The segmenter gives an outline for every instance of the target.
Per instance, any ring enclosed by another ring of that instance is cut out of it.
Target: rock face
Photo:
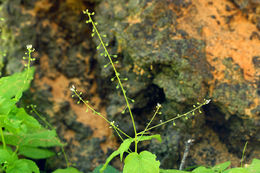
[[[94,45],[90,38],[89,32],[90,28],[85,25],[82,10],[86,8],[91,8],[92,2],[76,1],[51,1],[46,0],[34,1],[24,1],[16,0],[14,1],[5,1],[1,4],[3,17],[5,18],[3,25],[4,37],[8,38],[1,41],[1,50],[6,50],[6,56],[0,62],[5,64],[4,68],[0,65],[1,71],[3,75],[8,75],[21,70],[23,66],[21,62],[27,44],[32,44],[36,51],[34,56],[37,62],[33,65],[37,68],[35,78],[30,93],[27,93],[23,104],[27,105],[31,103],[37,105],[39,112],[51,123],[55,126],[62,140],[67,143],[65,150],[71,163],[77,163],[79,170],[86,172],[95,168],[99,163],[103,163],[105,159],[104,151],[108,148],[114,148],[113,139],[105,143],[105,137],[110,135],[111,131],[105,123],[99,119],[94,117],[90,112],[86,113],[83,105],[77,107],[76,100],[71,99],[71,93],[69,89],[73,83],[80,90],[84,91],[83,88],[88,88],[88,94],[83,94],[83,98],[94,99],[92,103],[95,103],[97,109],[100,101],[97,96],[95,76],[93,69],[96,61],[92,58],[95,52]],[[47,172],[59,167],[65,167],[65,161],[62,154],[50,160],[45,168]],[[104,128],[109,129],[105,131],[100,131]],[[101,142],[105,147],[100,146]],[[57,154],[61,150],[57,149]]]
[[[156,129],[152,133],[161,133],[163,140],[161,144],[154,142],[141,144],[140,149],[148,149],[156,154],[161,163],[161,168],[177,168],[184,150],[184,142],[191,137],[195,140],[190,152],[186,167],[201,164],[208,166],[231,160],[234,166],[239,163],[245,142],[249,141],[246,153],[246,162],[260,155],[260,135],[259,75],[260,61],[259,4],[257,0],[246,1],[236,0],[232,1],[224,0],[215,1],[205,0],[150,0],[76,1],[70,0],[53,2],[46,0],[25,1],[13,0],[6,0],[2,5],[5,18],[5,34],[11,38],[0,45],[5,48],[10,44],[5,61],[5,66],[2,70],[3,74],[9,74],[21,69],[18,63],[26,44],[35,45],[39,59],[36,65],[38,69],[33,87],[36,92],[31,93],[35,102],[39,101],[41,111],[50,115],[49,119],[58,127],[58,131],[69,143],[68,149],[69,155],[82,171],[87,172],[104,161],[103,152],[116,147],[115,140],[111,135],[111,131],[105,123],[95,119],[91,113],[85,114],[84,108],[76,105],[69,95],[69,85],[74,84],[88,93],[83,96],[92,102],[102,113],[107,114],[109,119],[113,119],[125,131],[133,136],[132,124],[127,112],[122,116],[125,105],[124,99],[116,88],[116,83],[109,80],[115,76],[111,67],[103,68],[109,61],[100,55],[102,50],[96,51],[95,47],[99,44],[98,39],[89,37],[91,28],[83,22],[87,17],[82,14],[81,10],[88,8],[96,12],[95,19],[98,23],[99,32],[107,35],[106,42],[110,44],[108,48],[111,54],[119,54],[117,67],[122,77],[127,77],[129,81],[123,82],[129,98],[136,100],[131,105],[135,118],[138,131],[144,129],[146,124],[151,118],[157,102],[162,104],[162,114],[157,117],[155,124],[190,110],[195,102],[202,102],[204,98],[211,99],[211,103],[203,108],[202,114],[198,114],[187,120],[183,119],[176,121],[176,126],[169,124]],[[48,102],[47,106],[40,103]]]
[[[212,98],[212,103],[204,109],[204,114],[200,120],[193,121],[195,125],[188,127],[188,131],[181,130],[183,137],[188,135],[203,141],[206,137],[200,138],[202,133],[199,129],[213,129],[212,135],[227,147],[231,157],[240,157],[243,144],[248,140],[251,144],[251,150],[259,153],[259,120],[259,48],[260,44],[258,36],[259,32],[257,25],[253,23],[246,17],[247,13],[238,9],[235,5],[227,1],[208,1],[204,0],[190,1],[158,1],[125,1],[124,3],[103,1],[96,9],[97,13],[96,19],[101,27],[102,32],[110,35],[110,41],[114,43],[113,50],[122,54],[123,71],[129,69],[128,74],[135,73],[136,79],[132,85],[130,80],[128,89],[133,98],[138,97],[152,84],[162,89],[165,97],[162,102],[165,119],[171,118],[169,115],[179,113],[187,110],[187,106],[204,98]],[[222,157],[222,152],[212,145],[211,149],[213,153],[210,158],[205,158],[204,164],[213,164],[220,161],[215,157]],[[137,81],[144,83],[140,89],[135,88]],[[251,8],[259,8],[258,3],[251,3]],[[103,58],[99,57],[99,63],[104,63]],[[116,112],[107,112],[112,116]],[[196,149],[196,143],[193,152],[197,153]],[[104,78],[108,73],[104,71]]]

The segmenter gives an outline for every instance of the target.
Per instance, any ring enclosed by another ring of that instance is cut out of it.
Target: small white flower
[[[209,104],[211,100],[212,99],[209,99],[205,101],[205,104]]]
[[[75,86],[73,84],[70,89],[73,93],[75,90]]]
[[[159,103],[158,102],[156,107],[158,108],[161,108],[161,104]]]
[[[186,142],[188,143],[189,143],[189,144],[194,142],[196,140],[192,139],[190,139]]]
[[[111,124],[109,125],[114,126],[115,122],[116,121],[113,121],[109,123]]]
[[[26,46],[28,50],[29,49],[32,49],[32,45],[30,44]]]

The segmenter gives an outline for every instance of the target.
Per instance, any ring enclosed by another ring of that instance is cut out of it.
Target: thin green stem
[[[150,121],[147,125],[145,129],[145,130],[142,131],[141,136],[138,141],[139,143],[139,141],[142,137],[148,128],[155,117],[158,113],[159,110],[161,106],[159,103],[156,107],[156,110],[153,116]]]
[[[87,109],[87,112],[89,108],[93,113],[98,115],[104,120],[108,123],[110,124],[112,123],[108,120],[102,115],[89,105],[87,101],[83,100],[81,96],[79,95],[81,94],[78,94],[77,90],[73,90],[74,93],[79,99],[81,101],[86,105]]]
[[[46,120],[46,119],[41,116],[36,110],[33,105],[30,105],[31,108],[34,113],[46,124],[49,128],[53,130],[54,129],[52,125],[47,121]]]
[[[24,87],[26,83],[27,82],[30,70],[30,64],[32,59],[31,58],[31,53],[34,52],[30,49],[28,49],[28,61],[27,68],[26,79],[24,83]]]
[[[91,17],[91,14],[89,13],[87,13],[94,29],[97,35],[104,50],[106,55],[107,55],[115,73],[116,77],[118,81],[118,83],[122,91],[124,98],[126,102],[131,119],[132,122],[135,135],[135,152],[137,152],[137,133],[134,119],[130,106],[129,102],[127,98],[126,93],[124,89],[120,78],[116,68],[115,67],[111,57],[104,43],[102,38],[99,33],[95,23],[94,22]]]
[[[124,140],[117,129],[116,130],[115,125],[112,125],[112,126],[121,140],[124,141]],[[132,152],[130,148],[129,147],[129,151]],[[128,150],[127,152],[129,153]],[[130,138],[130,137],[129,136],[129,138]]]
[[[115,129],[115,125],[112,125],[112,126],[121,140],[124,141],[124,140],[117,129],[116,127]],[[130,148],[129,147],[130,152],[132,152]],[[129,138],[130,138],[130,137],[129,136]],[[129,152],[128,151],[128,153],[129,153]]]
[[[121,140],[124,141],[124,140],[117,129],[116,130],[115,125],[112,126],[113,128],[114,129]]]
[[[3,132],[1,125],[0,128],[0,134],[2,139],[3,147],[4,151],[6,149],[6,145]]]
[[[95,114],[99,116],[109,124],[115,129],[127,137],[130,138],[130,136],[128,135],[119,128],[114,125],[114,122],[111,122],[100,113],[98,112],[93,108],[89,105],[87,101],[83,100],[79,93],[78,94],[77,90],[72,88],[71,90],[72,90],[75,95],[79,98],[79,100],[83,102],[87,108],[88,109],[89,109]]]
[[[15,153],[17,153],[19,149],[19,145],[17,145],[14,153],[12,154],[13,156],[17,154]]]
[[[33,112],[47,125],[51,130],[55,130],[55,129],[50,123],[49,124],[47,120],[46,122],[46,119],[41,116],[38,112],[33,105],[30,105],[32,109]],[[63,146],[61,146],[61,148],[66,164],[66,166],[69,167],[71,165],[68,159]]]
[[[20,99],[18,98],[22,95],[20,95],[23,91],[26,86],[27,81],[28,81],[30,70],[30,65],[33,60],[31,57],[31,53],[34,52],[35,49],[34,48],[33,49],[31,45],[27,45],[28,55],[29,56],[24,58],[28,60],[28,61],[26,65],[27,70],[26,74],[26,78],[25,78],[23,86],[22,86],[15,96],[14,100],[15,99],[17,101]]]
[[[66,164],[67,168],[70,167],[71,164],[68,159],[63,146],[61,146],[62,153],[63,153]]]
[[[248,142],[247,140],[244,146],[241,160],[241,167],[243,167],[243,163],[245,152]]]
[[[188,115],[197,110],[198,110],[203,106],[209,103],[211,101],[209,100],[205,100],[204,102],[195,108],[181,115],[177,115],[177,116],[166,121],[156,125],[147,129],[146,130],[146,131],[150,131],[152,129],[156,128],[165,124],[173,121],[180,118],[188,116]],[[143,133],[144,132],[139,132],[138,135]]]

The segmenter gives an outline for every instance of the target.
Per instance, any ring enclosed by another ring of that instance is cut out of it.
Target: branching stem
[[[132,122],[135,135],[135,152],[137,152],[137,142],[138,144],[137,137],[137,133],[134,119],[130,106],[128,99],[126,95],[126,93],[124,89],[120,78],[116,68],[108,51],[98,30],[95,23],[92,19],[91,16],[92,14],[87,10],[83,12],[88,15],[89,19],[89,22],[92,23],[93,28],[98,37],[103,48],[105,52],[105,54],[109,59],[111,65],[115,73],[116,77],[118,81],[118,83],[121,89],[127,106],[131,119]]]
[[[80,101],[84,103],[87,108],[88,109],[89,109],[95,114],[99,116],[109,124],[116,130],[118,131],[127,137],[130,138],[130,136],[128,135],[116,126],[112,123],[114,122],[111,122],[100,113],[98,112],[93,108],[89,105],[87,101],[83,100],[79,93],[78,93],[76,89],[75,89],[73,90],[72,90],[74,94],[78,97]]]
[[[188,115],[197,110],[198,110],[203,106],[209,103],[210,101],[211,100],[206,100],[198,106],[191,110],[181,115],[178,115],[175,117],[161,123],[147,129],[146,130],[146,131],[150,131],[152,129],[156,128],[165,124],[173,121],[180,118],[188,116]],[[137,135],[141,134],[144,132],[140,132],[138,133],[137,134]]]
[[[141,133],[141,136],[138,141],[139,143],[139,141],[147,130],[153,120],[158,113],[158,112],[161,107],[161,106],[159,103],[156,107],[156,110],[151,120],[150,121],[147,125],[145,129],[145,131],[144,129]]]

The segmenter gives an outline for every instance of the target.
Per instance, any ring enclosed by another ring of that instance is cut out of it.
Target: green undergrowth
[[[260,160],[256,159],[253,159],[252,163],[246,167],[233,168],[229,169],[227,168],[229,167],[231,163],[230,161],[217,165],[213,167],[208,168],[203,166],[200,166],[191,171],[187,171],[171,169],[167,170],[165,169],[161,169],[160,168],[159,173],[260,173]],[[121,172],[114,168],[110,166],[108,166],[104,173],[121,173]],[[134,167],[137,169],[138,170],[130,169],[136,173],[141,173],[143,168],[142,167],[140,171],[136,168],[141,168],[137,166]],[[98,166],[93,172],[94,173],[99,173],[99,171],[103,165]]]
[[[40,171],[34,160],[41,159],[45,159],[55,155],[56,153],[50,150],[50,147],[58,146],[63,148],[64,144],[58,138],[55,130],[43,127],[35,118],[27,113],[24,108],[17,107],[17,105],[23,94],[29,87],[34,75],[34,68],[30,67],[31,62],[36,60],[30,56],[34,50],[31,45],[27,46],[28,51],[23,59],[28,62],[25,65],[26,68],[22,72],[14,74],[10,76],[0,78],[0,149],[0,172],[11,173],[39,173]],[[55,173],[61,173],[67,170],[56,170]],[[69,172],[73,173],[73,168],[69,168]],[[35,106],[31,107],[35,110]],[[74,170],[74,173],[79,172]]]

